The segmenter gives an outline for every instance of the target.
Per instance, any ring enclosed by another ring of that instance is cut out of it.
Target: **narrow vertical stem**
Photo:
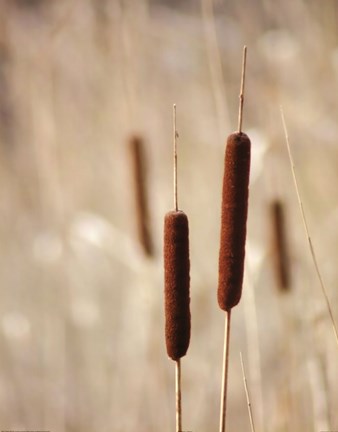
[[[229,111],[227,103],[227,94],[222,64],[222,56],[217,35],[215,18],[214,5],[215,0],[201,0],[202,17],[205,31],[206,53],[207,55],[214,100],[218,119],[219,131],[221,135],[221,139],[223,140],[223,134],[224,126],[230,125],[230,120]]]
[[[177,212],[178,209],[178,204],[177,183],[177,141],[178,135],[176,127],[176,104],[173,104],[173,147],[174,165],[173,163],[174,169],[174,207]]]
[[[241,83],[239,99],[240,99],[239,105],[238,126],[238,132],[240,133],[242,130],[242,118],[243,114],[244,94],[245,82],[246,68],[247,48],[248,47],[244,46],[243,51],[242,69],[241,78]]]
[[[251,429],[252,432],[255,432],[255,429],[253,417],[251,404],[247,382],[244,366],[242,355],[241,351],[240,353],[240,359],[242,372],[243,380],[245,391],[248,409],[249,417],[250,421]]]
[[[220,425],[219,432],[225,432],[226,428],[226,419],[227,397],[228,371],[229,357],[229,351],[230,329],[231,313],[231,309],[225,312],[225,321],[224,342],[223,363],[222,380],[221,397],[220,420]]]
[[[282,106],[280,108],[286,143],[293,178],[302,219],[313,263],[319,282],[323,296],[325,301],[335,338],[338,347],[338,332],[333,313],[330,300],[320,271],[312,241],[309,230],[301,197],[297,179],[295,166],[291,150],[289,139],[288,132],[285,120],[284,113]]]
[[[265,407],[263,395],[262,370],[261,354],[257,312],[256,295],[254,288],[251,283],[248,283],[249,277],[246,282],[246,290],[247,294],[244,298],[245,311],[244,311],[246,331],[250,373],[253,385],[253,396],[256,403],[256,413],[259,420],[258,429],[261,432],[265,432],[265,420],[264,411]],[[247,271],[250,275],[250,270],[247,264]]]
[[[176,395],[176,432],[181,432],[182,430],[182,414],[181,393],[181,365],[180,360],[179,358],[176,362],[175,373]]]

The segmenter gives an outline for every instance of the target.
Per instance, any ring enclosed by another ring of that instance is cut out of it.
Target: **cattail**
[[[177,360],[186,354],[189,345],[190,337],[190,300],[189,289],[190,279],[189,272],[190,268],[189,255],[189,236],[188,219],[185,213],[181,211],[171,211],[166,214],[164,225],[164,258],[165,280],[165,337],[168,356],[174,360]]]
[[[250,150],[251,144],[247,135],[242,132],[232,134],[228,137],[225,156],[225,169],[223,181],[222,207],[221,230],[221,236],[219,260],[219,270],[218,301],[220,308],[226,311],[237,305],[241,298],[244,266],[247,212],[248,206],[248,190],[250,166]]]
[[[272,250],[275,270],[279,291],[288,291],[290,288],[290,266],[287,248],[287,242],[285,228],[285,215],[283,203],[279,200],[273,200],[270,205],[270,210],[272,230]]]
[[[129,142],[133,177],[136,217],[138,238],[145,255],[152,257],[154,252],[150,229],[146,182],[146,167],[144,151],[144,143],[140,136],[135,135],[130,138]]]
[[[190,297],[189,290],[190,280],[189,241],[189,234],[188,219],[186,215],[183,211],[178,210],[177,177],[177,142],[178,134],[176,130],[176,106],[174,103],[173,108],[173,150],[174,161],[173,166],[174,176],[174,210],[169,212],[165,215],[164,226],[164,267],[165,285],[164,289],[165,309],[165,337],[168,356],[175,361],[176,427],[176,432],[182,432],[181,377],[181,359],[186,353],[188,349],[190,340],[190,322],[191,318],[190,313]]]
[[[226,428],[227,393],[228,374],[231,309],[239,303],[241,297],[244,267],[246,228],[248,205],[248,191],[250,167],[250,152],[251,144],[247,135],[242,132],[242,121],[247,49],[245,45],[243,53],[241,84],[238,123],[238,132],[233,133],[228,137],[225,154],[222,200],[221,232],[220,239],[218,298],[219,307],[225,311],[225,324],[223,354],[223,362],[219,432],[225,432]]]

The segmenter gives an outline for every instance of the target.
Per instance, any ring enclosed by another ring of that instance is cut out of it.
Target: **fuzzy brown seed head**
[[[225,168],[223,182],[221,227],[219,265],[218,301],[220,308],[226,311],[237,305],[241,298],[244,268],[247,212],[248,208],[248,191],[250,167],[250,152],[251,144],[247,135],[241,132],[232,134],[228,137],[225,155]]]
[[[130,138],[129,142],[134,186],[135,206],[135,210],[138,236],[140,244],[144,252],[148,256],[153,256],[154,252],[152,239],[150,229],[146,182],[146,171],[144,149],[144,143],[140,136],[135,135]]]
[[[283,203],[279,200],[274,200],[271,205],[272,235],[272,249],[277,280],[280,291],[288,291],[290,288],[290,272],[289,259],[287,251],[287,242],[285,228],[285,216]]]
[[[189,287],[190,283],[189,238],[188,218],[185,213],[181,211],[171,211],[166,214],[164,224],[164,262],[165,284],[165,337],[168,356],[174,360],[177,360],[186,354],[189,346],[190,338],[190,300]]]

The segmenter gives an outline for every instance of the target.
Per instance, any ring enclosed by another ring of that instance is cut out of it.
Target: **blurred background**
[[[149,0],[0,0],[0,430],[34,429],[67,432],[90,431],[138,432],[173,431],[175,426],[174,363],[167,358],[164,338],[162,238],[164,214],[173,208],[172,165],[172,104],[177,103],[179,207],[189,216],[190,230],[192,335],[188,355],[182,359],[183,431],[210,431],[218,429],[224,317],[216,302],[221,194],[224,148],[227,135],[237,128],[238,102],[243,44],[248,46],[247,74],[243,126],[253,142],[245,281],[241,303],[233,310],[228,398],[228,431],[250,431],[239,353],[242,352],[257,432],[338,430],[338,393],[337,346],[305,236],[288,159],[280,112],[283,106],[309,228],[334,315],[338,321],[337,265],[338,239],[337,183],[338,179],[338,6],[336,0],[231,0],[171,1]],[[278,275],[274,204],[278,203],[284,216],[287,282]],[[136,135],[143,146],[137,159],[130,143]],[[138,172],[136,160],[142,159],[144,165]]]

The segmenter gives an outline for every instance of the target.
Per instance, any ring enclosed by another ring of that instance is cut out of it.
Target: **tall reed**
[[[191,326],[190,303],[190,270],[189,247],[189,234],[188,219],[185,213],[178,209],[177,188],[177,139],[178,135],[176,129],[176,105],[173,106],[174,144],[174,210],[167,213],[164,220],[164,285],[165,313],[165,338],[168,356],[176,362],[176,432],[180,432],[182,428],[181,382],[181,365],[180,360],[186,353],[189,347]]]
[[[241,300],[244,266],[246,231],[246,224],[248,208],[248,191],[250,168],[250,159],[251,145],[250,140],[246,134],[242,132],[242,114],[243,110],[246,58],[247,50],[244,46],[238,124],[238,132],[233,133],[228,137],[225,154],[222,199],[221,231],[220,238],[218,294],[218,302],[221,309],[225,311],[225,327],[221,397],[220,420],[220,432],[225,432],[226,426],[227,391],[231,310]]]
[[[301,197],[297,179],[295,166],[291,150],[287,128],[284,115],[283,109],[284,108],[280,107],[281,115],[285,137],[286,144],[288,152],[292,175],[296,191],[299,206],[302,218],[304,228],[312,260],[314,266],[321,290],[324,299],[334,335],[337,347],[338,347],[338,331],[330,301],[325,284],[320,271],[315,251],[310,234],[306,217]]]

